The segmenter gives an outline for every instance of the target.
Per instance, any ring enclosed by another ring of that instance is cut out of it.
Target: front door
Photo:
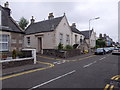
[[[38,37],[38,52],[41,53],[42,51],[42,37]]]

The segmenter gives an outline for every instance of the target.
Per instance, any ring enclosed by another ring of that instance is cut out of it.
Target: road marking
[[[120,78],[120,75],[117,75],[111,78],[113,80],[117,78],[117,77]]]
[[[96,61],[92,62],[94,63],[98,62]]]
[[[69,62],[72,61],[78,61],[86,59],[92,57],[97,56],[95,55],[91,55],[86,57],[85,57],[78,60],[71,60],[59,59],[52,58],[43,56],[37,56],[40,57],[48,59],[56,60]]]
[[[105,90],[107,90],[108,89],[110,85],[108,84],[107,84],[104,89]]]
[[[42,86],[54,81],[61,78],[71,74],[76,72],[76,70],[74,70],[72,71],[67,73],[63,75],[59,76],[55,78],[45,82],[39,85],[35,86],[30,89],[27,90],[31,90]]]
[[[84,67],[84,68],[88,67],[94,63],[89,63],[91,64],[88,64],[82,67]]]
[[[113,90],[114,86],[113,84],[110,88],[110,90]]]
[[[66,62],[64,59],[63,61],[52,62],[54,63],[52,64],[62,64]]]
[[[100,59],[98,60],[102,60],[106,58],[107,57],[104,57]]]
[[[10,78],[15,77],[26,74],[38,71],[43,70],[54,67],[54,64],[44,62],[36,61],[39,63],[50,65],[48,67],[35,69],[34,70],[30,70],[25,72],[15,74],[3,77],[0,77],[0,80],[2,80]]]

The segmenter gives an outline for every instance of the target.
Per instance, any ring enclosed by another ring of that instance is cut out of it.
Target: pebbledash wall
[[[85,36],[84,35],[72,32],[72,45],[77,44],[81,44],[80,41],[80,39],[84,40]],[[77,43],[75,40],[75,35],[77,35]]]
[[[59,24],[55,31],[55,46],[59,46],[58,45],[60,42],[60,34],[63,34],[63,43],[62,43],[64,46],[68,44],[66,41],[66,36],[69,35],[69,45],[72,45],[72,35],[71,37],[72,32],[67,21],[67,19],[65,15]]]
[[[25,43],[24,47],[29,47],[36,48],[36,49],[38,53],[38,38],[41,37],[42,39],[42,49],[47,49],[45,48],[52,49],[55,47],[55,39],[54,32],[43,32],[45,33],[40,33],[28,35],[27,34],[24,38],[24,45]],[[30,37],[30,45],[27,45],[27,37]]]
[[[96,46],[96,33],[93,31],[90,38],[90,47],[93,48]]]

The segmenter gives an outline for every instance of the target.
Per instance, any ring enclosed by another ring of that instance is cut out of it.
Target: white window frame
[[[27,46],[30,46],[31,41],[30,43],[30,37],[27,37]]]
[[[59,36],[60,42],[62,45],[63,43],[63,34],[61,33],[59,34],[60,38]]]
[[[0,42],[1,46],[0,47],[0,51],[8,51],[9,49],[9,35],[7,34],[0,34]],[[6,48],[3,48],[3,44],[6,44]],[[6,38],[3,37],[6,36]]]
[[[69,45],[70,43],[70,35],[67,34],[66,37],[66,44]]]
[[[0,9],[0,26],[3,26],[1,25],[2,17],[1,19],[2,15],[2,11]]]
[[[78,35],[75,35],[75,44],[77,44]]]

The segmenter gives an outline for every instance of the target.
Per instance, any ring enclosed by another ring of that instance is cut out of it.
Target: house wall
[[[80,41],[82,35],[82,41],[84,38],[85,37],[81,34],[76,33],[72,32],[72,45],[77,44],[81,44]],[[76,43],[75,39],[75,35],[77,35],[77,43]]]
[[[93,48],[96,46],[96,33],[93,31],[90,38],[90,47]]]
[[[36,49],[38,51],[36,52],[40,52],[38,50],[38,38],[41,37],[42,39],[42,49],[54,49],[55,47],[54,43],[55,45],[55,36],[54,32],[45,32],[43,33],[39,33],[35,34],[27,35],[24,36],[24,47],[31,47]],[[30,37],[30,46],[27,45],[27,37]]]
[[[18,51],[20,51],[23,47],[24,38],[24,34],[11,32],[11,46],[10,51],[13,51],[11,50],[16,49]]]
[[[56,44],[55,42],[56,48],[60,42],[60,33],[64,34],[63,35],[63,43],[62,43],[64,46],[67,45],[66,40],[66,35],[69,35],[69,41],[70,39],[69,43],[70,41],[69,45],[73,45],[71,43],[72,39],[71,35],[72,33],[68,23],[66,17],[63,17],[63,18],[59,24],[55,31],[55,35],[56,39],[55,37]]]
[[[13,49],[17,49],[15,50],[20,51],[23,47],[23,41],[24,43],[23,39],[24,40],[23,36],[24,38],[24,34],[19,33],[9,32],[2,31],[2,33],[0,30],[0,34],[5,34],[9,35],[9,42],[8,47],[9,51],[13,51]]]

